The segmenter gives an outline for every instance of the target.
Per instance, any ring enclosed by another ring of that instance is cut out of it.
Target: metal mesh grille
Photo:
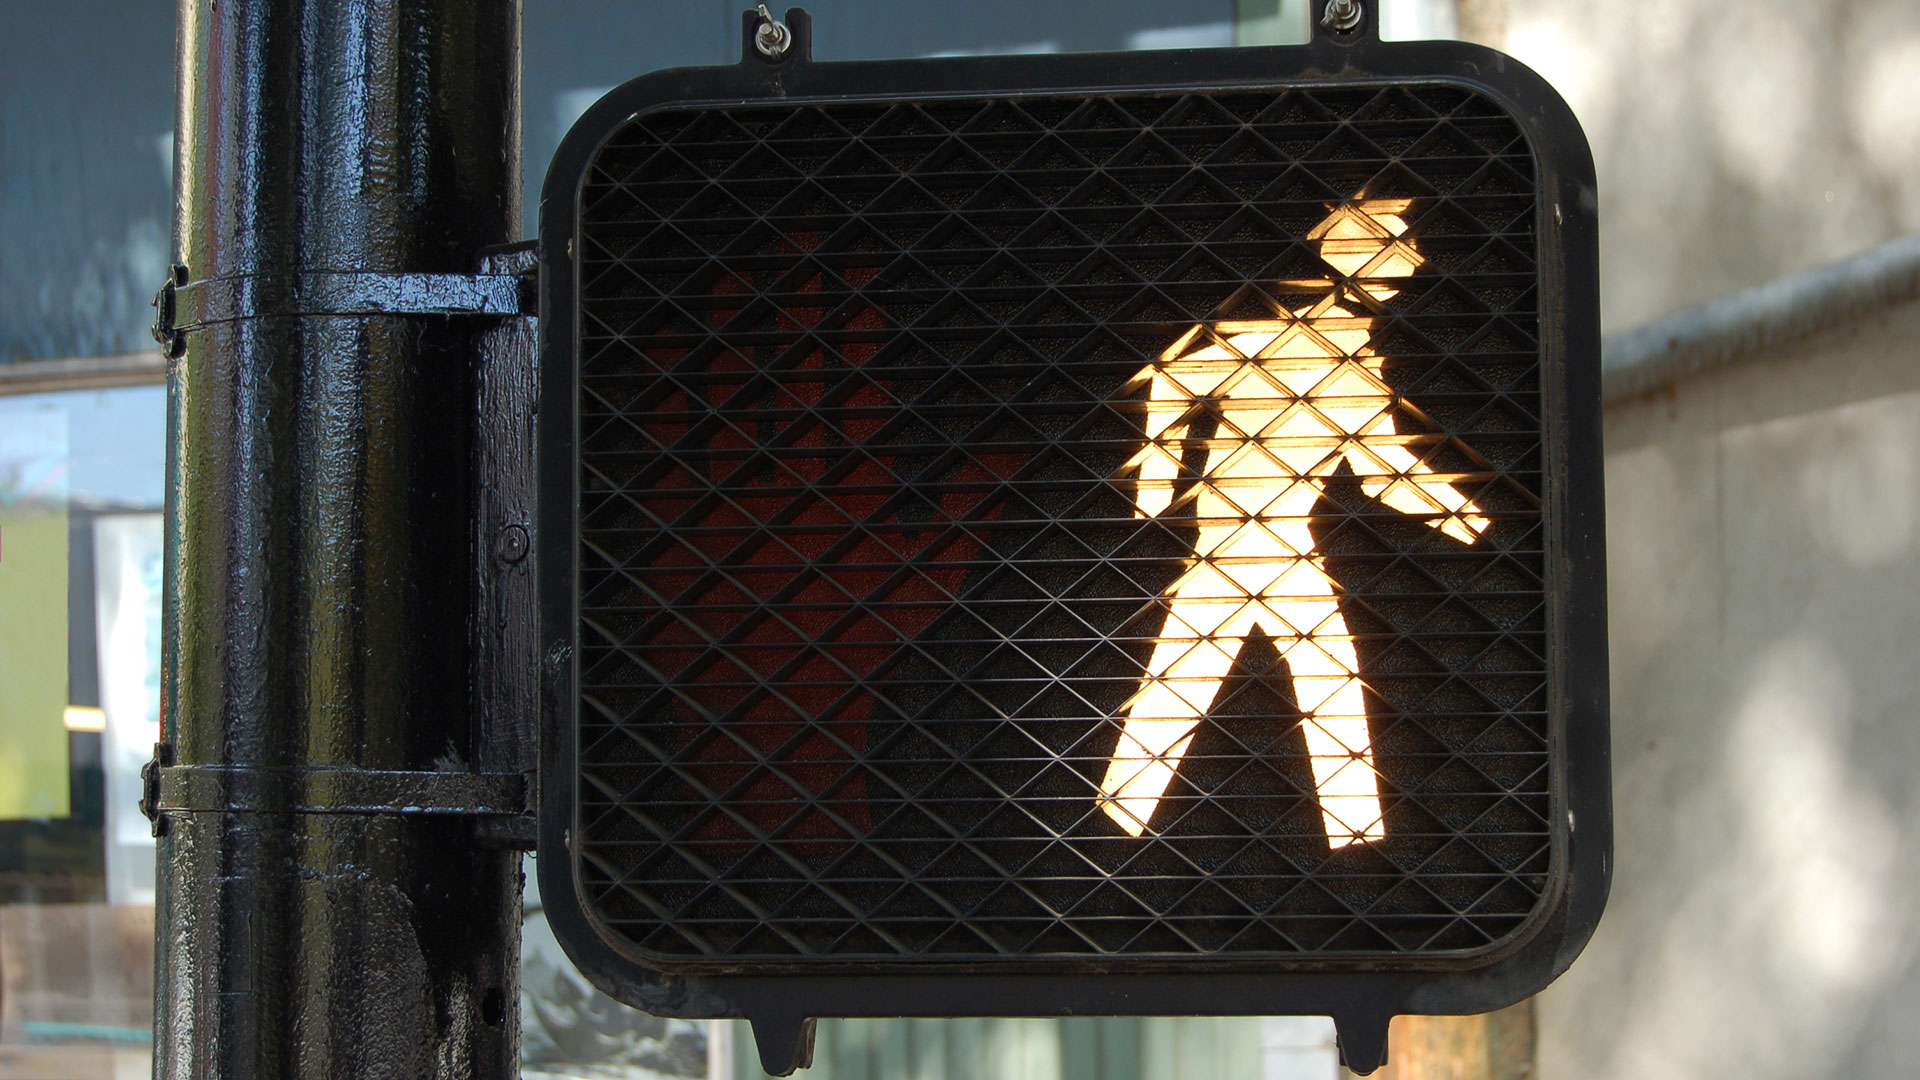
[[[605,923],[645,952],[680,962],[1238,955],[1338,958],[1480,950],[1510,934],[1538,905],[1550,861],[1535,190],[1528,144],[1502,109],[1460,88],[1388,87],[669,110],[638,117],[605,146],[587,177],[580,222],[578,850],[584,897]],[[1396,501],[1351,453],[1310,470],[1272,465],[1313,490],[1293,511],[1246,509],[1241,524],[1294,514],[1290,542],[1328,589],[1365,714],[1333,766],[1307,707],[1310,627],[1244,618],[1162,789],[1135,821],[1111,796],[1129,707],[1167,666],[1155,657],[1196,569],[1231,561],[1203,491],[1236,447],[1261,445],[1228,391],[1177,374],[1207,346],[1284,408],[1333,412],[1257,358],[1248,327],[1310,326],[1330,369],[1364,354],[1386,394],[1370,438],[1404,449],[1434,480]],[[1337,822],[1324,772],[1363,769],[1378,820]],[[1332,253],[1343,235],[1369,252],[1408,249],[1389,290]],[[1468,504],[1421,513],[1407,500],[1450,489]],[[1150,371],[1186,384],[1176,424]],[[1148,506],[1158,448],[1167,504]],[[1353,228],[1327,224],[1345,208],[1373,208]]]

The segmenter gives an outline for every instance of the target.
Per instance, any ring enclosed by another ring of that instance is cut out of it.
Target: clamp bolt
[[[1359,26],[1363,18],[1364,10],[1359,0],[1328,0],[1319,24],[1324,28],[1337,32],[1348,32]]]
[[[770,60],[777,60],[784,56],[792,44],[792,36],[787,26],[774,17],[763,2],[755,7],[760,20],[754,36],[755,49],[763,56]]]

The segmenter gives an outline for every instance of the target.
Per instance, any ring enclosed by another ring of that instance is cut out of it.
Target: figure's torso
[[[1393,395],[1380,376],[1381,357],[1366,354],[1375,319],[1334,304],[1318,315],[1294,321],[1224,323],[1215,328],[1227,345],[1211,344],[1160,364],[1157,371],[1217,418],[1216,430],[1206,440],[1208,450],[1195,513],[1202,518],[1304,518],[1321,495],[1321,479],[1335,471],[1344,456],[1356,475],[1374,474],[1362,455],[1348,454],[1353,439],[1374,433],[1392,434]],[[1180,455],[1192,436],[1185,425],[1158,440]]]

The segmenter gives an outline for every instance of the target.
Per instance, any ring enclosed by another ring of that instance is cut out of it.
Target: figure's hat
[[[1329,215],[1308,233],[1307,240],[1317,242],[1321,258],[1343,276],[1360,279],[1402,277],[1412,274],[1424,261],[1410,241],[1399,239],[1409,230],[1405,215],[1413,200],[1404,198],[1358,199],[1335,207]]]

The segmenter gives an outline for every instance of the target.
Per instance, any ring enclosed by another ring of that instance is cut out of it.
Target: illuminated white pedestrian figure
[[[1398,292],[1391,280],[1409,275],[1424,261],[1405,235],[1408,200],[1368,199],[1339,206],[1308,235],[1336,275],[1321,281],[1282,283],[1327,290],[1314,304],[1291,310],[1272,304],[1272,318],[1195,326],[1131,383],[1149,382],[1145,446],[1125,468],[1139,468],[1135,516],[1152,517],[1168,511],[1177,492],[1194,506],[1195,558],[1164,595],[1165,618],[1140,689],[1125,706],[1121,734],[1101,785],[1101,807],[1126,833],[1142,836],[1204,717],[1250,634],[1265,632],[1289,666],[1330,848],[1385,837],[1355,648],[1308,524],[1328,478],[1346,462],[1366,494],[1403,513],[1425,517],[1442,533],[1471,544],[1488,526],[1477,505],[1454,486],[1462,477],[1434,472],[1408,445],[1428,440],[1397,432],[1395,395],[1381,377],[1382,358],[1369,349],[1378,303]],[[1197,479],[1183,489],[1176,485],[1186,445],[1202,435],[1207,450]],[[1211,418],[1215,431],[1193,433],[1202,418]]]

